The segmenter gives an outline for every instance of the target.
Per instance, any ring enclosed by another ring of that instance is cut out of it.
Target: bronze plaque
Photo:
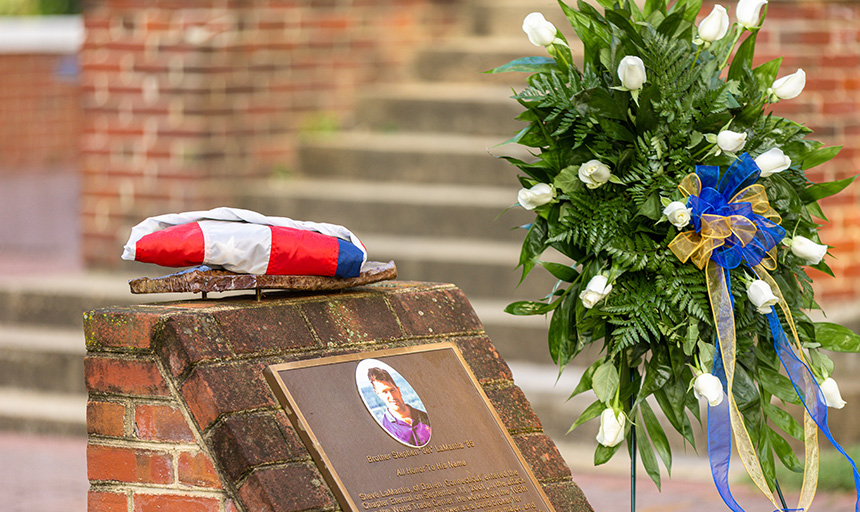
[[[449,512],[472,511],[491,512],[554,511],[543,491],[454,343],[440,343],[436,344],[330,357],[269,366],[265,375],[344,510],[382,512]]]

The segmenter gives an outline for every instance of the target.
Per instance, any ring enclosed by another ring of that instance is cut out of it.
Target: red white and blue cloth
[[[152,263],[168,267],[181,267],[203,265],[240,273],[278,275],[309,275],[346,278],[358,276],[367,258],[367,250],[354,234],[343,226],[305,221],[298,221],[283,217],[269,217],[249,210],[222,207],[211,210],[160,215],[148,218],[134,227],[121,255],[124,260]]]

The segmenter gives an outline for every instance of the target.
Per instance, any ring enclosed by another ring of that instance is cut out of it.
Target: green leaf
[[[641,402],[640,408],[645,426],[656,450],[671,477],[672,457],[671,448],[668,439],[653,410],[647,402]]]
[[[592,379],[592,388],[600,401],[608,405],[614,398],[619,385],[619,380],[618,371],[613,362],[609,360],[599,367],[595,372]]]
[[[576,341],[577,334],[576,330],[571,321],[576,303],[578,302],[578,287],[572,285],[565,292],[562,298],[561,307],[557,308],[553,311],[548,332],[548,347],[552,360],[559,366],[564,367],[569,361],[572,356],[571,349],[571,343]]]
[[[540,315],[545,314],[555,309],[561,303],[561,298],[551,303],[532,301],[519,301],[509,304],[504,310],[506,313],[519,316]]]
[[[661,489],[661,479],[656,457],[651,444],[647,436],[644,428],[636,428],[635,432],[638,449],[642,463],[646,471],[659,490]]]
[[[612,447],[607,447],[601,444],[598,444],[595,450],[594,458],[593,462],[595,466],[601,465],[605,463],[611,459],[614,454],[618,452],[621,447],[622,447],[623,443],[620,443]]]
[[[607,9],[611,9],[615,7],[616,0],[597,0],[600,5]]]
[[[809,349],[810,364],[814,369],[818,370],[816,374],[826,378],[833,374],[834,367],[834,363],[828,356],[817,349]]]
[[[805,205],[805,207],[810,215],[814,216],[827,222],[829,221],[818,203],[814,201]]]
[[[843,146],[834,146],[830,147],[826,147],[818,149],[808,155],[803,159],[801,167],[802,170],[807,170],[822,164],[834,158],[841,150]]]
[[[530,56],[516,59],[508,63],[486,71],[484,73],[492,74],[510,72],[543,73],[548,73],[552,70],[557,68],[556,62],[551,58],[544,56]]]
[[[520,255],[519,265],[523,267],[520,283],[535,266],[546,247],[547,235],[547,221],[541,217],[537,217],[535,221],[529,229],[523,244]]]
[[[597,360],[584,372],[576,387],[570,395],[569,399],[574,397],[592,388],[592,377],[597,368],[602,364],[602,360]]]
[[[678,12],[683,8],[683,18],[690,23],[694,22],[698,14],[700,13],[702,5],[702,0],[678,0],[669,12],[674,13]]]
[[[803,472],[803,466],[789,444],[779,434],[769,427],[766,427],[767,434],[777,456],[785,467],[794,472],[799,473]]]
[[[607,10],[605,14],[606,20],[623,31],[626,38],[638,47],[643,48],[645,44],[640,34],[636,30],[627,18],[623,16],[616,11],[611,10]]]
[[[782,62],[782,58],[781,57],[772,60],[757,67],[752,71],[757,80],[761,90],[767,90],[773,83],[779,71],[780,66]]]
[[[834,195],[840,192],[848,186],[855,180],[857,176],[853,176],[842,180],[822,183],[811,186],[803,190],[800,194],[801,200],[806,204]]]
[[[801,403],[799,398],[790,380],[786,377],[777,372],[765,367],[759,367],[758,372],[759,382],[766,391],[786,402],[797,404]]]
[[[657,11],[666,14],[667,2],[666,0],[646,0],[645,4],[642,10],[643,13],[646,17],[651,15],[653,12]]]
[[[776,425],[785,432],[791,436],[799,440],[802,440],[804,436],[803,427],[786,411],[769,403],[761,403],[765,414]]]
[[[579,166],[572,165],[562,169],[554,179],[553,184],[556,188],[558,188],[567,195],[571,195],[583,187],[583,183],[579,178],[578,174]]]
[[[860,335],[845,327],[837,324],[826,322],[814,322],[815,339],[824,349],[837,352],[860,352]]]
[[[744,75],[748,72],[751,72],[755,47],[757,32],[752,32],[738,48],[730,66],[728,76],[728,80],[742,80]]]
[[[579,274],[576,269],[568,265],[553,262],[539,261],[540,265],[547,269],[553,276],[562,281],[570,283],[574,281],[578,278]]]
[[[758,452],[763,474],[772,492],[776,474],[773,453],[773,447],[769,436],[766,432],[767,427],[763,424],[760,437],[761,441],[758,447]]]
[[[696,345],[698,338],[699,333],[698,322],[694,317],[690,317],[687,331],[683,346],[684,352],[687,356],[691,356]]]
[[[645,201],[639,209],[639,213],[649,219],[656,221],[662,217],[662,212],[663,210],[658,191],[655,191],[649,195]]]
[[[666,417],[675,429],[695,448],[695,441],[689,419],[684,412],[684,396],[686,389],[682,387],[680,395],[676,386],[664,386],[653,393],[655,397]],[[676,411],[676,403],[678,404],[680,411]],[[666,391],[671,390],[671,394]]]
[[[570,433],[579,426],[601,415],[602,411],[606,408],[604,404],[598,400],[594,402],[582,412],[580,416],[572,425],[566,433]]]
[[[637,404],[641,403],[656,390],[662,388],[669,380],[672,370],[669,361],[668,354],[665,347],[655,347],[652,351],[652,355],[636,401]]]

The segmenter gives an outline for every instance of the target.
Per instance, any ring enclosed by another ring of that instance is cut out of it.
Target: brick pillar
[[[88,434],[89,512],[168,510],[172,512],[253,512],[328,511],[337,509],[334,497],[262,374],[267,365],[325,356],[446,341],[456,343],[557,512],[584,512],[592,510],[553,443],[543,432],[540,423],[462,292],[452,285],[395,282],[353,289],[338,294],[282,296],[257,302],[243,298],[107,308],[87,313],[83,320],[87,343],[86,380],[89,396],[87,413]]]
[[[315,0],[252,2],[143,0],[93,0],[85,11],[86,38],[81,55],[84,114],[82,220],[84,261],[91,266],[115,267],[130,227],[146,217],[158,214],[230,205],[239,186],[293,165],[297,133],[304,127],[318,125],[321,118],[346,119],[352,108],[358,86],[403,74],[403,65],[417,46],[452,23],[447,3],[436,0],[411,0],[405,3],[382,0],[334,2]]]

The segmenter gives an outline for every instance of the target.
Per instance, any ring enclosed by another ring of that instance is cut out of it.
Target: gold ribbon
[[[808,411],[804,406],[804,433],[805,455],[804,473],[798,507],[808,511],[817,489],[819,466],[818,426]],[[765,281],[771,288],[775,296],[779,299],[778,303],[791,332],[791,342],[798,358],[808,367],[810,366],[804,355],[795,324],[789,308],[777,283],[769,274],[763,265],[752,268],[757,277]],[[805,387],[812,388],[811,383],[805,383]],[[812,378],[807,374],[804,378]]]
[[[771,502],[777,510],[783,510],[771,492],[763,473],[760,461],[732,391],[737,357],[735,326],[733,306],[724,269],[710,259],[713,251],[724,245],[733,234],[744,247],[755,237],[758,228],[751,220],[742,216],[701,215],[701,232],[683,231],[668,246],[682,262],[692,261],[698,268],[705,270],[709,296],[718,339],[718,344],[726,374],[730,419],[735,445],[745,469],[756,486]],[[818,428],[808,411],[804,407],[804,433],[805,455],[804,476],[797,508],[807,511],[812,501],[817,488],[819,456],[818,447]],[[804,358],[794,322],[789,309],[777,284],[766,271],[776,269],[776,246],[752,269],[758,277],[768,283],[775,295],[791,331],[794,348],[800,358]],[[747,202],[752,206],[753,212],[779,225],[781,217],[769,204],[764,187],[758,183],[742,189],[728,203]],[[700,194],[702,188],[700,178],[694,173],[685,177],[678,187],[686,197]]]
[[[763,473],[760,461],[732,391],[737,357],[734,316],[731,299],[723,270],[720,266],[713,262],[708,262],[706,269],[707,283],[712,312],[717,328],[718,345],[722,356],[727,382],[730,419],[735,445],[741,460],[748,474],[755,485],[773,504],[777,510],[782,510],[769,487]],[[805,453],[804,476],[797,508],[807,511],[815,495],[817,486],[819,457],[818,448],[818,428],[808,411],[804,407],[804,433]],[[779,299],[779,304],[790,327],[794,349],[803,360],[803,354],[793,319],[778,286],[762,265],[758,265],[752,269],[759,278],[766,281]]]

